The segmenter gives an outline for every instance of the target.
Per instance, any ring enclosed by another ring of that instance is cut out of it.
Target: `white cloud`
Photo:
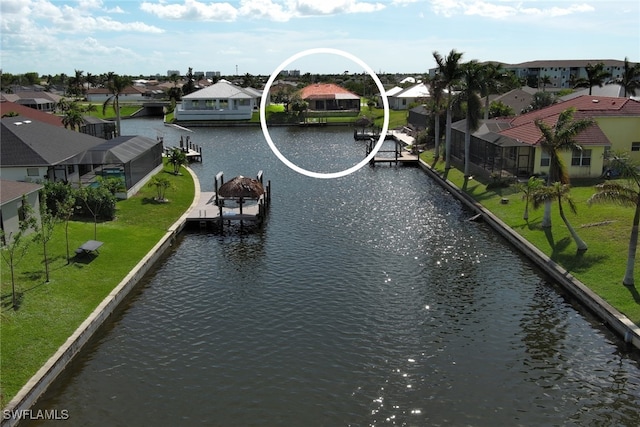
[[[300,15],[304,16],[327,15],[331,15],[347,13],[363,13],[379,11],[385,8],[385,4],[359,1],[355,0],[298,0],[294,2],[295,12]]]
[[[211,2],[207,4],[194,0],[185,0],[183,4],[171,4],[144,2],[141,4],[140,9],[145,12],[150,13],[164,19],[179,20],[208,21],[235,21],[237,17],[238,13],[237,9],[229,3]]]
[[[235,21],[240,17],[255,19],[265,19],[280,22],[285,22],[297,17],[323,16],[356,13],[368,13],[382,10],[386,7],[383,3],[359,0],[242,0],[237,8],[229,2],[211,2],[207,3],[197,0],[185,0],[181,3],[166,3],[162,0],[156,2],[146,1],[141,4],[140,9],[145,12],[152,14],[164,19],[200,21],[224,21],[231,22]],[[393,0],[405,2],[415,0]]]
[[[565,16],[580,13],[591,12],[595,10],[593,6],[583,3],[582,4],[565,2],[566,6],[536,7],[539,2],[532,1],[528,2],[507,0],[497,1],[444,0],[430,0],[433,11],[437,14],[449,17],[460,14],[470,16],[479,16],[487,18],[500,19],[537,16],[538,17],[554,17]]]
[[[266,19],[279,22],[286,22],[292,17],[291,13],[284,9],[282,5],[274,2],[271,0],[243,0],[239,9],[240,14],[248,17]]]

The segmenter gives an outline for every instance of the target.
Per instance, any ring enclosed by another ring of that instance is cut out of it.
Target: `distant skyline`
[[[3,0],[0,4],[0,27],[1,35],[0,68],[7,73],[74,74],[76,69],[93,75],[109,72],[132,75],[166,75],[167,70],[219,71],[223,75],[269,75],[282,63],[293,55],[307,49],[330,48],[343,50],[359,58],[375,71],[383,73],[425,73],[436,65],[431,53],[438,50],[444,57],[452,48],[463,53],[463,60],[498,61],[508,64],[537,60],[559,60],[568,59],[601,60],[608,59],[640,61],[640,1],[581,0],[529,1],[494,0],[477,1],[459,0],[171,0],[125,1],[95,0]],[[285,68],[320,74],[364,72],[357,64],[337,55],[312,55],[290,64]]]

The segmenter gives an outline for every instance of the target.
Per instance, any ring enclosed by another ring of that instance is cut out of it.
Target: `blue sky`
[[[339,49],[359,58],[376,72],[423,73],[436,66],[431,53],[436,50],[445,56],[452,48],[464,53],[463,60],[491,60],[510,63],[547,59],[612,59],[640,61],[640,1],[592,0],[519,1],[503,0],[468,1],[464,0],[159,0],[133,1],[85,0],[69,1],[45,0],[1,0],[0,5],[1,43],[0,66],[7,73],[74,74],[75,70],[98,74],[112,71],[119,74],[140,75],[166,74],[167,70],[219,71],[224,75],[244,74],[269,75],[281,64],[292,56],[309,49],[328,48]],[[342,56],[319,54],[300,58],[284,68],[316,73],[364,72],[363,68]]]

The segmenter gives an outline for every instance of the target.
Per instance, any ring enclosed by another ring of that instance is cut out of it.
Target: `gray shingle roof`
[[[17,199],[21,198],[23,194],[29,194],[43,188],[43,185],[31,183],[14,181],[4,180],[0,180],[0,204],[4,205],[4,204]]]
[[[0,166],[4,167],[31,166],[49,166],[59,164],[75,163],[83,154],[87,150],[104,142],[102,139],[63,128],[54,126],[34,120],[28,120],[22,116],[1,118]]]

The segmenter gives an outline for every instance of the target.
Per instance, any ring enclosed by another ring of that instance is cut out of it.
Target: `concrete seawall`
[[[581,303],[596,315],[612,330],[621,336],[624,341],[633,345],[636,349],[640,349],[640,328],[567,271],[530,243],[489,211],[452,183],[433,170],[426,162],[420,160],[419,164],[423,170],[442,186],[469,208],[482,216],[483,220],[540,268]]]
[[[56,352],[22,388],[3,410],[2,427],[16,426],[20,421],[18,417],[3,418],[7,414],[25,414],[46,390],[95,333],[105,322],[145,275],[155,264],[172,246],[177,236],[185,226],[187,214],[197,203],[200,197],[200,185],[197,177],[188,167],[187,169],[194,179],[195,189],[195,196],[191,206],[167,231],[157,244],[150,251],[109,294]]]

